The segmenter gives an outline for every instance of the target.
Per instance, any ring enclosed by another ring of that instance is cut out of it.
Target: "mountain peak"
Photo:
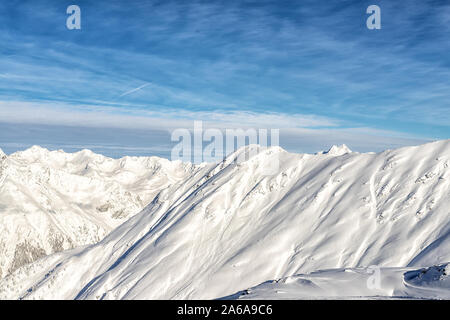
[[[353,151],[344,144],[341,145],[334,145],[326,152],[324,153],[327,154],[337,156],[343,155],[351,152]]]
[[[49,150],[47,150],[47,149],[37,145],[33,145],[33,146],[25,150],[25,152],[27,151],[31,153],[41,153]]]

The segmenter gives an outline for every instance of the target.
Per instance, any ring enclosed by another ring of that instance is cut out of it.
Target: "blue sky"
[[[346,143],[356,151],[375,151],[450,137],[450,3],[446,1],[231,1],[100,1],[2,1],[0,6],[0,148],[9,153],[37,144],[53,149],[62,148],[70,152],[85,147],[116,157],[127,154],[168,156],[171,147],[170,132],[176,128],[191,128],[194,120],[202,120],[215,127],[281,128],[280,146],[294,152],[313,152],[325,149],[332,144]],[[66,9],[71,3],[81,7],[81,30],[68,30]],[[381,30],[368,30],[366,8],[374,3],[381,8]]]

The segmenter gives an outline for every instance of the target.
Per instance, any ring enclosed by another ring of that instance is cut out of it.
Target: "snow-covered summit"
[[[334,145],[327,151],[323,153],[326,154],[335,156],[339,156],[350,153],[353,151],[344,144],[340,145]]]

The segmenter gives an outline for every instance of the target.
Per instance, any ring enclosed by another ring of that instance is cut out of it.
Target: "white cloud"
[[[110,132],[114,132],[120,139],[120,145],[114,145],[110,148],[116,151],[117,155],[136,154],[153,154],[166,157],[173,143],[170,139],[170,132],[178,127],[193,130],[193,120],[203,120],[203,128],[273,128],[280,129],[280,143],[282,147],[291,152],[311,153],[328,149],[331,145],[346,143],[352,150],[361,152],[376,151],[410,145],[422,144],[433,139],[396,132],[364,127],[342,127],[340,123],[333,119],[308,115],[273,113],[260,114],[246,111],[193,111],[169,109],[149,110],[129,107],[127,109],[101,105],[95,106],[78,106],[52,102],[47,103],[10,101],[0,101],[0,122],[13,124],[18,127],[34,127],[42,125],[53,126],[51,135],[43,133],[41,138],[24,132],[21,138],[12,133],[3,136],[2,145],[10,150],[20,149],[11,146],[17,141],[25,141],[30,144],[38,144],[46,140],[46,146],[57,150],[57,144],[69,150],[87,148],[97,150],[97,152],[109,154],[110,150],[104,146],[110,139]],[[94,136],[89,135],[89,141],[84,141],[81,136],[76,146],[63,136],[70,136],[70,132],[80,130],[81,127],[87,128],[85,132],[95,132]],[[125,129],[129,133],[135,130],[136,134],[145,136],[144,141],[137,141],[134,135],[122,135],[119,130],[109,130],[109,128]],[[62,139],[52,142],[53,133]]]
[[[205,122],[205,126],[220,128],[248,127],[263,128],[292,128],[333,127],[338,125],[338,121],[329,118],[312,115],[273,113],[259,113],[247,111],[192,111],[172,109],[167,108],[150,110],[141,108],[123,106],[119,108],[99,105],[98,106],[72,105],[65,103],[50,102],[46,103],[38,102],[0,101],[0,118],[2,122],[17,123],[28,123],[39,124],[121,128],[138,129],[158,129],[191,128],[194,120],[200,120]]]

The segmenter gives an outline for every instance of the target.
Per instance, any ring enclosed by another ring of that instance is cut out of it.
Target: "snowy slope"
[[[368,267],[374,265],[384,268],[400,268],[396,277],[401,277],[406,266],[417,269],[450,262],[450,140],[374,154],[358,154],[339,148],[333,152],[313,155],[288,153],[278,148],[264,149],[254,146],[241,149],[219,165],[205,165],[181,183],[162,191],[148,207],[118,227],[96,245],[48,257],[20,269],[0,282],[0,298],[63,299],[219,298],[256,286],[266,281],[327,269]],[[255,147],[259,152],[244,163],[236,164],[233,159]],[[279,171],[267,177],[265,169],[279,159]]]
[[[45,255],[82,245],[96,243],[130,216],[139,212],[149,203],[160,190],[189,176],[196,167],[155,157],[147,158],[128,157],[116,160],[95,154],[87,150],[72,154],[56,151],[51,152],[38,146],[7,156],[1,151],[0,156],[0,278],[21,266]]]
[[[375,269],[369,268],[355,268],[323,270],[304,275],[297,275],[263,283],[253,288],[247,289],[230,296],[225,297],[221,299],[237,299],[241,300],[264,299],[361,299],[450,299],[450,263],[442,265],[419,269],[411,268],[379,268],[379,280],[374,280]]]

